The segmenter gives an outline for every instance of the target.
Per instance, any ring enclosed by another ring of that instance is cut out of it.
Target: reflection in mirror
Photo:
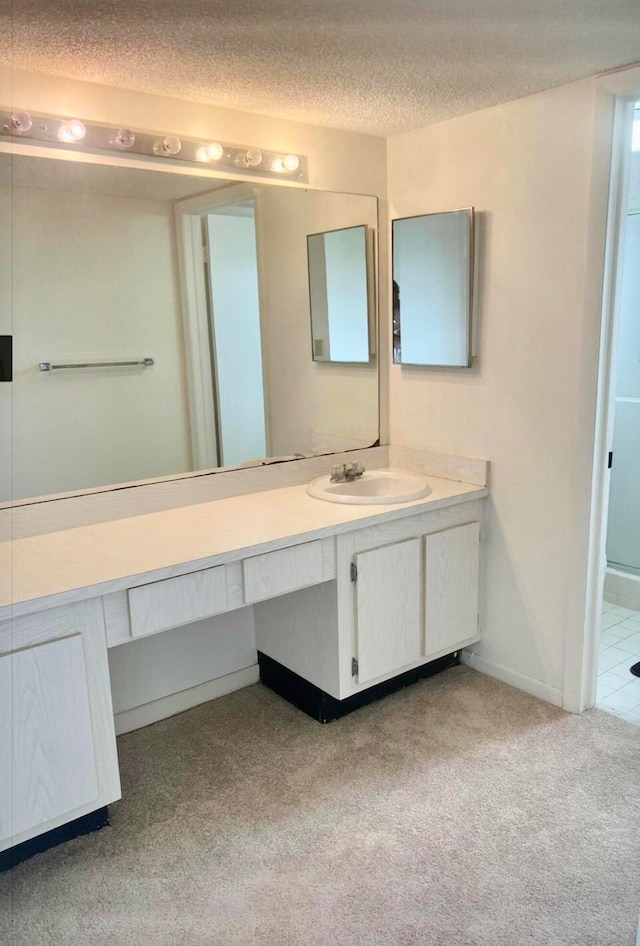
[[[474,210],[470,209],[398,219],[392,223],[393,249],[393,359],[396,364],[469,367],[471,363],[471,316],[472,310]]]
[[[0,386],[0,415],[4,417],[13,399],[13,446],[0,456],[0,503],[212,469],[265,462],[265,458],[290,459],[370,446],[378,439],[378,386],[376,365],[337,365],[330,375],[309,358],[308,234],[377,223],[376,198],[304,190],[296,187],[243,183],[189,174],[31,156],[0,154],[0,245],[12,247],[13,261],[0,260],[1,297],[13,299],[14,382]],[[53,370],[40,371],[40,363],[51,363]]]
[[[307,239],[312,339],[312,356],[315,361],[357,363],[367,363],[370,359],[368,272],[367,261],[367,226],[359,226],[334,231],[309,235]]]

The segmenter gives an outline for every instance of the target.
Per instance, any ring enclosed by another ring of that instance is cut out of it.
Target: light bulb
[[[206,150],[209,160],[214,161],[218,161],[222,157],[224,153],[224,149],[220,144],[216,142],[212,142],[206,146]]]
[[[17,111],[12,114],[11,121],[12,134],[19,135],[28,132],[32,126],[32,119],[28,112],[24,111]]]
[[[270,167],[271,171],[279,173],[284,173],[285,169],[282,158],[275,158],[271,163]]]
[[[123,150],[131,149],[135,143],[135,133],[129,129],[124,128],[117,131],[111,139],[109,143],[113,146]]]
[[[207,145],[199,147],[196,152],[196,159],[202,162],[217,161],[224,155],[224,148],[219,144],[214,142]]]
[[[261,150],[254,148],[248,149],[245,156],[248,167],[255,167],[259,166],[262,162],[263,156]]]
[[[298,156],[294,154],[289,154],[284,157],[282,161],[285,170],[291,172],[295,171],[299,168],[300,164],[300,160]]]
[[[86,134],[86,128],[83,122],[77,119],[73,119],[63,123],[59,128],[57,132],[58,140],[65,143],[74,143],[83,139]]]
[[[174,136],[166,136],[165,138],[155,143],[153,147],[154,154],[158,155],[169,156],[177,154],[181,149],[181,143],[180,139]]]

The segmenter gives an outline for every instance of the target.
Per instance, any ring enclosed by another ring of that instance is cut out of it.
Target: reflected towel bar
[[[156,363],[153,358],[147,357],[141,360],[131,361],[91,362],[93,363],[75,363],[53,364],[49,362],[38,363],[40,371],[49,371],[61,369],[77,369],[92,368],[115,367],[127,367],[131,366],[148,367],[152,366]]]

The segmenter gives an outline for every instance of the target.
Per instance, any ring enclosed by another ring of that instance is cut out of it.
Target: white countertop
[[[46,534],[0,544],[0,620],[130,587],[143,581],[153,581],[241,558],[379,523],[391,519],[487,496],[487,488],[430,476],[431,493],[425,498],[402,504],[376,505],[343,505],[310,498],[302,485],[249,494]]]

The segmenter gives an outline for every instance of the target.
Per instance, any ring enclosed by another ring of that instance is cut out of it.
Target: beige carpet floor
[[[460,666],[332,724],[321,726],[258,685],[119,739],[124,799],[112,807],[112,827],[33,858],[0,879],[0,943],[18,946],[378,946],[634,946],[640,908],[640,728],[597,710],[574,717]]]

